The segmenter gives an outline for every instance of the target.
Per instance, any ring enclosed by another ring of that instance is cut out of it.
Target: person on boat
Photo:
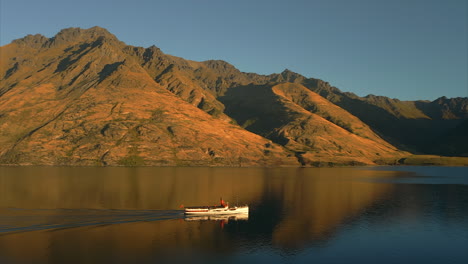
[[[222,207],[226,207],[227,205],[227,204],[221,197],[220,199],[220,203]]]

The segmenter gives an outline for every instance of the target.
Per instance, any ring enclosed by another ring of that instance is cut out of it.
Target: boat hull
[[[220,215],[241,214],[248,214],[249,212],[249,207],[247,206],[241,206],[237,207],[196,207],[186,208],[185,210],[185,214],[196,215]]]
[[[211,215],[196,215],[190,214],[185,216],[184,220],[187,221],[238,221],[246,221],[250,218],[248,213],[239,213],[237,214],[231,214]]]

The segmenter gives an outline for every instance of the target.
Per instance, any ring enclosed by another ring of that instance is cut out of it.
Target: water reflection
[[[249,218],[249,214],[235,214],[233,215],[208,215],[202,216],[204,215],[194,216],[185,216],[184,220],[187,221],[221,221],[225,223],[229,222],[230,221],[247,221]]]
[[[408,174],[401,172],[330,168],[320,169],[283,168],[279,169],[243,168],[50,168],[44,167],[32,168],[0,167],[0,262],[11,263],[21,262],[58,263],[68,262],[85,263],[112,263],[158,262],[190,261],[211,261],[215,258],[228,258],[248,254],[256,249],[266,247],[295,252],[332,241],[340,232],[358,223],[380,223],[393,219],[417,219],[419,213],[441,215],[440,211],[462,220],[468,219],[466,214],[468,193],[465,186],[445,186],[452,191],[407,185],[398,185],[391,180],[401,178]],[[220,216],[201,216],[185,217],[179,208],[181,204],[203,204],[216,203],[221,196],[232,204],[250,204],[250,215]],[[379,184],[368,179],[380,179]]]
[[[172,209],[178,209],[181,204],[195,204],[218,203],[220,195],[232,202],[236,201],[243,203],[257,199],[265,180],[260,169],[236,170],[232,169],[188,168],[69,168],[65,167],[9,168],[2,167],[0,171],[0,207],[6,207],[44,209],[66,208],[111,209],[157,209],[161,210]]]

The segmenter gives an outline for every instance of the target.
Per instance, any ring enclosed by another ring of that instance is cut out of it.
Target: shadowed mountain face
[[[267,76],[241,72],[229,63],[215,60],[200,62],[191,61],[165,54],[154,46],[147,48],[128,46],[103,28],[96,27],[88,29],[71,28],[63,30],[50,39],[40,35],[29,35],[0,48],[0,164],[122,165],[217,165],[240,166],[265,165],[308,165],[322,162],[345,164],[371,164],[382,158],[398,158],[409,153],[400,151],[393,146],[420,152],[446,152],[445,148],[427,147],[426,141],[436,138],[442,143],[444,135],[459,135],[453,131],[467,116],[467,98],[446,99],[442,98],[432,102],[403,102],[393,99],[371,96],[363,98],[341,91],[318,79],[309,79],[288,70]],[[455,143],[449,152],[452,156],[460,153]]]
[[[468,157],[468,120],[465,120],[453,129],[450,130],[441,136],[436,140],[432,151],[438,153],[443,153],[450,156],[461,156]]]
[[[433,145],[432,141],[444,141],[448,133],[468,118],[468,98],[455,98],[449,99],[442,97],[432,102],[426,101],[402,101],[381,96],[370,95],[365,97],[360,97],[354,94],[342,91],[321,80],[302,76],[287,69],[280,74],[262,75],[241,72],[227,62],[213,60],[202,62],[190,61],[164,54],[158,49],[154,47],[146,49],[140,48],[128,48],[131,54],[136,55],[141,63],[159,83],[185,100],[197,106],[203,110],[215,116],[225,116],[220,114],[227,106],[219,103],[218,98],[227,101],[225,94],[232,88],[253,85],[259,86],[286,83],[300,84],[350,113],[369,126],[373,131],[392,144],[402,149],[418,153],[440,154],[453,156],[464,155],[465,149],[461,147],[453,147],[448,151]],[[236,113],[243,110],[236,108]],[[455,137],[450,141],[456,141]],[[236,120],[241,122],[246,120]]]
[[[359,97],[351,93],[342,92],[336,88],[331,86],[327,83],[321,81],[315,82],[307,80],[304,83],[305,86],[321,95],[333,103],[345,109],[355,116],[359,118],[385,139],[401,149],[407,150],[417,153],[425,153],[454,156],[466,155],[466,149],[462,145],[453,147],[450,151],[445,150],[434,144],[435,141],[438,142],[446,140],[453,141],[457,141],[449,132],[453,130],[462,123],[468,121],[468,98],[453,98],[449,99],[442,97],[433,101],[401,101],[397,99],[391,99],[387,97],[370,95],[363,97]]]
[[[353,115],[299,84],[291,83],[283,83],[278,85],[246,86],[232,88],[220,99],[226,106],[226,113],[234,118],[248,130],[266,137],[283,146],[298,153],[300,161],[305,164],[316,162],[338,162],[342,164],[368,164],[377,159],[400,155],[397,149],[377,136],[370,128]]]

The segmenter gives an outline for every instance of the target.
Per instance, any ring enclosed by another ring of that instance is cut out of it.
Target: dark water
[[[0,263],[260,263],[468,263],[468,167],[399,167],[310,169],[292,168],[270,169],[248,168],[98,168],[0,167]],[[221,196],[230,203],[250,204],[249,217],[206,217],[184,218],[180,205],[216,204]]]

